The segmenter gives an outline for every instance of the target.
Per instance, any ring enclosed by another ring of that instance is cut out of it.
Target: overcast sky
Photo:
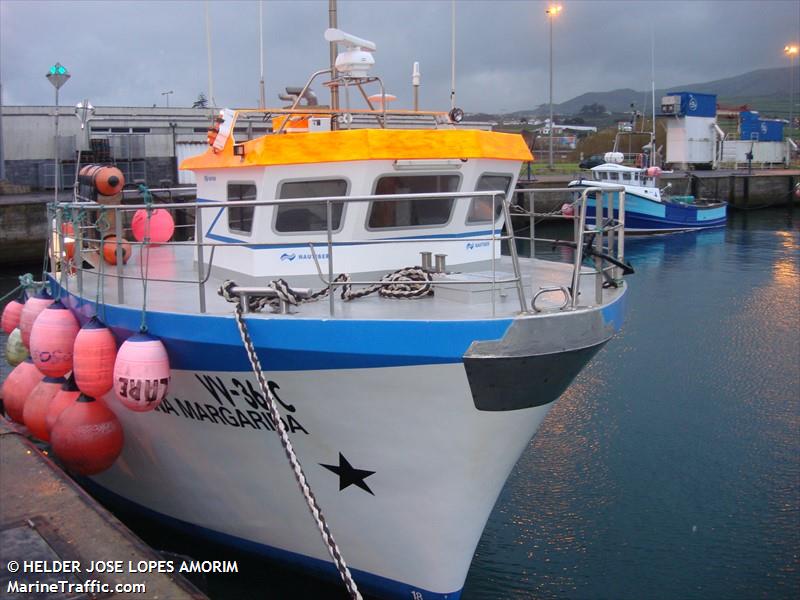
[[[60,104],[70,105],[88,97],[95,106],[164,106],[166,90],[171,105],[190,106],[200,93],[209,91],[204,1],[79,2],[75,1],[0,0],[0,75],[3,104],[53,104],[53,89],[44,76],[49,66],[59,60],[73,76],[61,90]],[[562,0],[563,10],[554,23],[554,102],[562,102],[586,91],[604,91],[626,87],[641,90],[650,88],[650,29],[655,29],[655,74],[657,88],[714,80],[760,68],[789,66],[782,47],[800,38],[800,0],[619,2]],[[469,112],[527,110],[548,101],[549,40],[545,1],[456,1],[456,103]],[[389,92],[398,96],[397,109],[411,106],[411,63],[420,61],[422,74],[421,109],[449,109],[451,0],[338,1],[339,28],[377,43],[375,74],[382,76]],[[328,1],[263,1],[264,64],[268,106],[280,105],[276,94],[286,85],[302,85],[312,71],[327,67],[328,47],[322,36],[328,22]],[[209,1],[214,98],[218,106],[258,106],[259,65],[258,1]],[[318,84],[316,90],[325,104],[328,98]]]

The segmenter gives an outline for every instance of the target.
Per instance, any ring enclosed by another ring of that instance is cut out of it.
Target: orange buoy
[[[0,321],[0,325],[5,333],[9,334],[19,326],[20,318],[25,302],[25,293],[23,289],[18,298],[11,301],[4,307]]]
[[[45,423],[49,436],[57,420],[63,411],[74,403],[80,395],[80,391],[77,386],[73,375],[71,375],[61,387],[52,400],[49,405],[47,414],[45,419]]]
[[[30,346],[30,336],[32,327],[36,319],[43,310],[53,302],[53,298],[49,294],[46,289],[43,289],[33,296],[28,298],[21,313],[19,327],[21,332],[23,344],[29,348]]]
[[[131,410],[141,412],[152,410],[159,405],[166,395],[170,378],[169,358],[162,342],[157,338],[145,333],[138,333],[127,339],[120,348],[117,354],[113,373],[114,389],[116,396],[121,403]]]
[[[94,187],[101,195],[108,196],[113,196],[123,189],[125,182],[124,176],[118,168],[114,166],[93,164],[84,166],[79,172],[79,176],[78,180],[80,184]]]
[[[24,423],[23,411],[25,402],[33,389],[42,379],[43,375],[36,367],[31,359],[27,359],[12,370],[4,382],[2,390],[4,408],[7,415],[14,421],[20,424]]]
[[[62,377],[72,370],[73,364],[73,346],[80,327],[79,323],[72,313],[59,299],[49,306],[39,314],[31,330],[29,346],[34,363],[43,374],[52,377]]]
[[[49,441],[49,433],[46,426],[46,418],[49,410],[49,406],[54,398],[66,381],[63,377],[44,377],[33,389],[26,400],[23,410],[23,417],[24,423],[34,437],[42,441]]]
[[[91,319],[80,329],[74,342],[73,359],[73,372],[77,386],[85,395],[100,398],[113,388],[113,373],[117,350],[116,341],[110,329],[95,316]]]
[[[108,264],[115,265],[117,264],[117,238],[113,234],[103,239],[103,255],[105,260]],[[123,251],[123,264],[127,263],[131,254],[131,245],[123,239],[121,246]]]
[[[166,209],[157,209],[151,212],[149,219],[149,231],[148,228],[148,212],[144,209],[138,209],[134,215],[131,224],[131,228],[134,238],[138,241],[144,241],[145,237],[149,237],[151,243],[156,244],[165,243],[170,240],[174,232],[174,220],[171,214]]]
[[[124,441],[124,435],[121,423],[114,413],[109,409],[103,401],[81,394],[76,401],[62,412],[52,429],[50,440],[53,451],[68,469],[83,475],[91,475],[99,473],[109,468],[121,453]]]

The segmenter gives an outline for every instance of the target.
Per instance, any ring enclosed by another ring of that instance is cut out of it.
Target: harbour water
[[[726,229],[626,240],[626,254],[637,270],[629,280],[628,313],[623,333],[604,348],[554,407],[518,463],[500,497],[479,543],[462,598],[466,600],[515,599],[735,599],[800,597],[800,233],[798,216],[786,208],[732,213]],[[209,576],[199,583],[212,598],[345,598],[343,586],[326,584],[211,545],[199,544],[127,513],[119,516],[154,547],[199,558],[239,559],[239,574]],[[7,268],[0,279],[2,292],[14,286],[16,273]],[[540,244],[537,255],[554,251]]]

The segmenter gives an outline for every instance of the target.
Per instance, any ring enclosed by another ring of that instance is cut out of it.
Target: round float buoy
[[[571,203],[564,203],[561,207],[560,211],[562,215],[570,217],[574,217],[574,205]]]
[[[12,366],[16,366],[30,356],[28,350],[23,343],[20,330],[16,328],[9,335],[6,342],[6,358],[8,363]]]
[[[11,301],[4,307],[0,321],[0,326],[6,334],[11,334],[19,325],[22,311],[25,303],[24,290],[18,298]]]
[[[49,436],[57,420],[63,411],[74,403],[80,395],[80,391],[77,386],[73,375],[71,375],[61,387],[52,400],[49,405],[47,414],[45,419],[45,423]]]
[[[646,176],[649,177],[657,177],[661,175],[662,171],[659,167],[653,166],[646,168]]]
[[[53,298],[49,294],[46,289],[43,289],[33,296],[28,298],[23,309],[21,314],[19,327],[21,332],[23,344],[27,347],[30,345],[30,336],[32,327],[36,319],[43,310],[53,302]]]
[[[117,238],[113,234],[103,239],[103,255],[105,260],[108,264],[115,265],[117,264]],[[131,245],[123,239],[122,243],[123,255],[123,264],[127,263],[131,254]]]
[[[39,370],[44,374],[50,377],[62,377],[73,369],[73,346],[80,327],[79,323],[68,308],[59,300],[52,304],[39,314],[31,330],[29,347],[33,361]]]
[[[63,377],[44,377],[33,389],[26,400],[23,410],[23,417],[24,423],[34,437],[42,441],[49,441],[49,433],[46,426],[46,418],[52,401],[66,381]]]
[[[118,350],[113,372],[114,390],[119,401],[130,410],[143,412],[155,409],[166,396],[170,377],[169,359],[165,347],[159,339],[144,333],[138,333],[127,339]]]
[[[81,394],[76,401],[62,412],[52,429],[50,440],[53,451],[69,470],[85,475],[97,474],[109,468],[121,453],[124,441],[124,436],[122,426],[115,414],[109,409],[103,401]]]
[[[12,370],[4,382],[2,390],[3,402],[6,413],[13,421],[22,424],[24,420],[23,412],[25,402],[33,389],[42,379],[43,375],[36,367],[31,359],[27,359]]]
[[[144,241],[146,235],[149,234],[150,243],[157,244],[165,243],[170,240],[174,232],[174,221],[172,216],[166,209],[156,209],[150,214],[149,233],[147,223],[148,219],[147,209],[138,209],[134,215],[131,224],[131,228],[134,238],[140,242]]]
[[[91,319],[80,329],[74,342],[73,361],[73,372],[77,386],[85,394],[92,397],[101,397],[113,388],[114,367],[117,351],[116,341],[110,329],[95,316]]]

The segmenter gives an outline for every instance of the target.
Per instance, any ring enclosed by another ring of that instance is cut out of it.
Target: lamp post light
[[[166,91],[161,93],[162,96],[165,96],[166,100],[166,107],[169,107],[169,96],[175,92],[171,90],[170,91]]]
[[[790,58],[790,92],[789,128],[790,135],[793,128],[794,85],[794,58],[798,53],[798,46],[794,44],[784,46],[784,53]]]
[[[549,55],[549,169],[553,170],[554,166],[553,157],[553,133],[554,127],[553,104],[553,21],[562,9],[562,5],[551,5],[545,12],[548,17],[549,23],[549,46],[550,50]]]
[[[58,203],[59,173],[59,149],[58,145],[59,129],[59,113],[58,109],[59,103],[59,88],[64,85],[71,76],[63,65],[58,62],[51,67],[46,75],[46,77],[55,88],[55,128],[54,145],[55,151],[54,194],[54,202]]]

